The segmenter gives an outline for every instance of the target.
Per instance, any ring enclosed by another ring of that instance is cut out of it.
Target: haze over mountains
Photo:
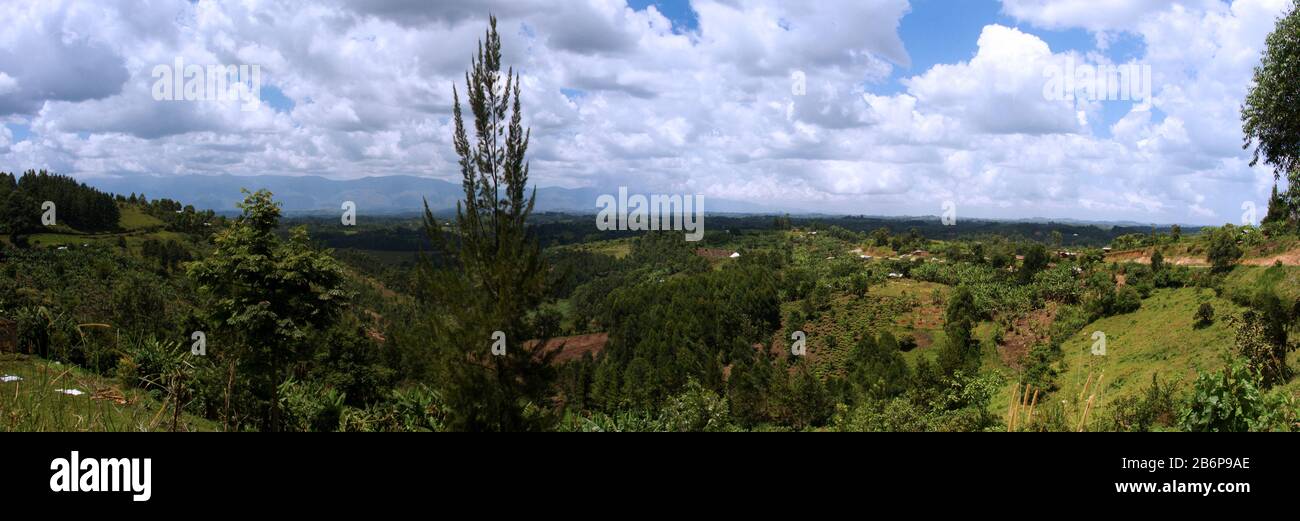
[[[147,176],[88,179],[84,182],[101,190],[123,195],[143,193],[151,199],[166,198],[221,213],[237,213],[236,204],[242,200],[240,188],[271,190],[285,212],[291,214],[338,212],[343,201],[353,201],[362,213],[391,214],[411,213],[422,210],[425,198],[434,212],[451,211],[463,196],[461,185],[439,179],[404,175],[367,177],[349,180],[338,180],[317,176],[248,176],[191,174],[176,176]],[[535,211],[593,214],[599,210],[595,202],[599,195],[619,193],[617,186],[604,188],[583,188],[539,187]],[[710,197],[705,197],[705,213],[824,215],[846,215],[842,212],[803,208],[777,203],[767,205]],[[1149,226],[1154,223],[1121,220],[1027,217],[1015,219],[987,219],[966,217],[971,220],[1009,222],[1054,222],[1066,224],[1098,225]],[[863,211],[852,214],[903,219],[936,216],[913,215],[883,215],[864,204]],[[629,187],[629,194],[662,194],[666,192]]]
[[[297,213],[321,211],[337,212],[344,201],[355,201],[360,212],[389,213],[403,213],[421,210],[425,199],[434,211],[453,209],[464,194],[460,185],[438,179],[403,175],[368,177],[350,180],[335,180],[317,176],[243,176],[221,175],[182,175],[178,176],[149,176],[89,179],[84,182],[102,190],[119,194],[142,193],[151,199],[168,198],[203,209],[225,212],[238,211],[236,204],[242,200],[240,189],[269,189],[286,212]],[[591,213],[597,212],[596,199],[601,194],[617,194],[618,187],[572,189],[556,187],[539,187],[537,191],[536,211]],[[742,202],[706,197],[704,210],[711,213],[774,213],[800,210],[789,208],[778,208]],[[664,193],[660,191],[642,191],[630,186],[629,193]]]

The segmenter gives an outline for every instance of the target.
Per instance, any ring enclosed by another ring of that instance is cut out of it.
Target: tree
[[[10,243],[19,244],[19,236],[30,232],[38,226],[40,215],[40,205],[22,190],[12,189],[0,195],[0,223],[10,238]]]
[[[258,397],[268,402],[269,416],[264,425],[272,431],[281,429],[278,388],[284,383],[283,370],[291,363],[312,355],[313,346],[307,341],[309,334],[330,324],[351,296],[343,289],[344,273],[340,265],[326,252],[314,249],[304,227],[293,228],[287,241],[274,234],[280,219],[279,204],[274,202],[270,191],[262,190],[250,194],[245,189],[246,198],[239,205],[243,214],[214,237],[215,248],[212,253],[188,266],[188,274],[209,299],[206,306],[208,314],[218,333],[214,338],[227,337],[233,352],[218,355],[237,362],[252,382]]]
[[[1267,38],[1260,64],[1255,68],[1253,85],[1241,109],[1244,139],[1243,148],[1254,146],[1251,167],[1262,159],[1274,168],[1275,180],[1279,180],[1285,174],[1288,178],[1288,193],[1285,198],[1287,219],[1293,219],[1300,211],[1300,126],[1295,122],[1300,121],[1300,83],[1295,79],[1300,78],[1300,5],[1293,1],[1289,12],[1277,20],[1274,30]]]
[[[1290,379],[1293,370],[1286,362],[1288,352],[1295,350],[1297,346],[1289,341],[1287,326],[1293,319],[1290,311],[1270,289],[1262,289],[1255,297],[1251,308],[1243,313],[1237,328],[1236,345],[1238,354],[1245,359],[1250,370],[1259,374],[1265,387],[1283,383]]]
[[[1204,327],[1213,323],[1214,319],[1214,308],[1212,304],[1208,302],[1200,304],[1195,315],[1195,327]]]
[[[1286,201],[1279,193],[1276,181],[1273,186],[1265,218],[1261,221],[1261,225],[1269,225],[1275,223],[1285,225],[1289,219],[1287,205]]]
[[[453,86],[454,147],[459,159],[465,200],[458,202],[456,220],[447,233],[425,203],[424,227],[441,262],[423,262],[431,291],[426,292],[443,375],[440,381],[449,410],[447,424],[452,430],[534,430],[546,427],[552,420],[544,413],[554,373],[549,363],[555,353],[534,352],[524,345],[535,334],[527,317],[543,300],[546,271],[538,247],[526,223],[534,208],[535,192],[527,195],[528,165],[525,158],[530,132],[521,128],[520,84],[512,69],[501,75],[501,52],[495,17],[490,18],[488,29],[466,76],[466,95],[474,119],[473,143],[464,126],[459,91]],[[492,353],[491,346],[498,334],[505,334],[505,353]],[[546,345],[543,338],[532,345]]]
[[[883,247],[889,244],[890,240],[890,232],[888,228],[884,227],[880,227],[872,231],[869,237],[871,244],[876,247]]]
[[[863,334],[862,339],[854,346],[848,368],[849,382],[857,396],[862,396],[874,399],[886,399],[900,395],[906,390],[910,376],[908,367],[899,350],[898,344],[894,336],[887,331],[882,333],[878,343],[869,332]]]
[[[1237,237],[1236,228],[1231,225],[1226,225],[1210,233],[1207,257],[1212,265],[1212,269],[1217,272],[1224,272],[1230,270],[1235,262],[1242,256],[1243,252],[1237,244]]]
[[[1260,64],[1255,68],[1253,85],[1241,109],[1244,135],[1244,149],[1255,145],[1251,167],[1262,158],[1265,163],[1274,167],[1275,178],[1284,173],[1294,173],[1300,165],[1300,126],[1295,123],[1300,120],[1300,83],[1295,80],[1300,77],[1300,7],[1294,1],[1289,12],[1277,20],[1274,30],[1267,38]]]
[[[1159,248],[1156,248],[1152,255],[1151,260],[1151,268],[1153,273],[1159,273],[1164,266],[1164,257],[1162,253]]]
[[[1171,232],[1170,232],[1172,240],[1175,243],[1179,242],[1181,239],[1182,230],[1180,225],[1175,224],[1171,226]]]
[[[937,362],[944,374],[952,375],[958,371],[974,374],[980,366],[979,341],[974,337],[973,330],[978,318],[973,296],[965,286],[959,286],[949,302],[945,314],[946,322],[944,326],[946,341],[942,351],[938,354]]]
[[[1029,247],[1025,254],[1022,266],[1019,273],[1020,281],[1023,284],[1027,284],[1033,281],[1034,275],[1046,268],[1049,262],[1049,257],[1045,247],[1043,245],[1035,243]]]

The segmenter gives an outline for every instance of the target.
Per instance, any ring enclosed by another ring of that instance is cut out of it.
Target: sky
[[[1292,0],[824,0],[813,2],[754,0],[368,0],[191,2],[182,0],[0,1],[0,18],[9,21],[0,36],[0,172],[45,168],[84,179],[195,174],[316,175],[339,179],[400,174],[458,180],[450,121],[453,82],[460,85],[490,12],[497,16],[505,63],[521,74],[524,123],[533,130],[529,158],[535,185],[700,195],[750,203],[781,210],[876,215],[939,215],[952,202],[959,218],[1052,218],[1197,224],[1239,223],[1249,203],[1263,215],[1274,174],[1263,165],[1250,167],[1238,116],[1266,37]],[[261,101],[186,99],[182,88],[159,96],[160,71],[177,61],[200,66],[258,66]],[[1072,100],[1050,94],[1054,72],[1111,65],[1150,72],[1149,103],[1083,91]]]

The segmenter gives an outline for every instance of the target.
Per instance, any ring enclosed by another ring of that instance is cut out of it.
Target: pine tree
[[[536,332],[525,317],[543,301],[546,271],[537,244],[526,224],[535,203],[535,192],[525,195],[529,169],[525,157],[531,132],[522,128],[519,79],[512,69],[501,75],[501,52],[495,17],[491,17],[489,27],[466,76],[466,97],[473,116],[474,137],[466,132],[458,89],[453,90],[454,143],[461,171],[464,200],[458,203],[455,223],[446,232],[425,204],[424,225],[441,262],[424,262],[430,291],[426,293],[434,312],[431,319],[441,360],[443,393],[449,409],[448,427],[455,430],[534,430],[549,426],[548,401],[554,374],[549,362],[555,352],[543,353],[525,344]],[[497,331],[505,335],[506,349],[502,355],[490,351]],[[531,345],[545,345],[545,338]]]
[[[1287,223],[1288,219],[1287,203],[1279,193],[1277,183],[1274,183],[1270,197],[1266,217],[1262,220],[1261,225],[1266,225],[1272,223],[1278,223],[1283,224]]]

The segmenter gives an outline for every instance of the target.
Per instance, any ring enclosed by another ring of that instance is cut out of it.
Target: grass
[[[165,225],[163,221],[145,213],[141,208],[129,205],[121,208],[119,220],[119,226],[127,230],[141,230],[161,227]]]
[[[631,254],[632,245],[632,241],[628,239],[615,239],[584,244],[578,247],[589,252],[609,255],[619,259],[624,258]]]
[[[1234,346],[1235,332],[1227,317],[1241,313],[1242,308],[1206,289],[1185,288],[1158,290],[1134,313],[1104,318],[1090,324],[1062,344],[1066,370],[1058,379],[1062,392],[1080,392],[1091,372],[1094,378],[1105,372],[1102,392],[1107,404],[1119,397],[1136,395],[1148,386],[1154,374],[1164,383],[1178,382],[1185,386],[1190,384],[1200,372],[1217,370],[1223,366],[1221,354]],[[1209,302],[1215,309],[1215,322],[1205,327],[1194,327],[1196,310],[1203,302]],[[1092,355],[1093,334],[1098,331],[1105,333],[1106,356]]]
[[[113,380],[101,377],[77,367],[52,362],[28,355],[0,353],[0,375],[18,376],[23,380],[15,382],[0,382],[0,431],[146,431],[169,430],[171,426],[171,405],[156,401],[142,390],[122,387]],[[220,428],[215,422],[184,414],[179,431],[214,431]],[[86,393],[78,396],[63,394],[57,389],[76,389]],[[122,398],[123,404],[109,396]]]
[[[1261,290],[1273,291],[1283,302],[1295,302],[1300,299],[1300,267],[1288,266],[1272,266],[1268,267],[1246,266],[1238,266],[1229,273],[1224,281],[1225,294],[1235,300],[1250,299]]]

